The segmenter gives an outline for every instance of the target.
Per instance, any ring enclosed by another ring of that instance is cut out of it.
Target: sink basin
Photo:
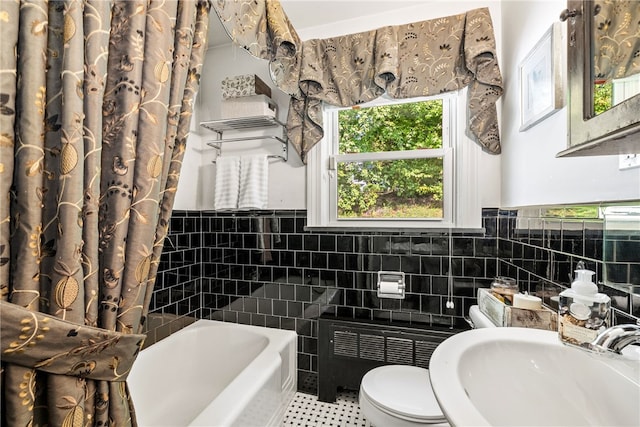
[[[429,368],[432,387],[443,412],[452,426],[640,426],[640,361],[627,359],[618,355],[603,355],[561,344],[556,332],[510,327],[471,330],[453,336],[438,346],[431,357]]]

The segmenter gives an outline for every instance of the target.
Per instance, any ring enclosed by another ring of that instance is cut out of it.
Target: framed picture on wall
[[[521,119],[519,131],[523,131],[533,126],[563,107],[564,99],[562,75],[561,23],[555,21],[524,59],[519,66]]]

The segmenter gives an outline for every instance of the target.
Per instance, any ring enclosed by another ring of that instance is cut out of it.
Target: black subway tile
[[[334,235],[321,235],[320,238],[319,250],[325,252],[332,252],[336,250],[336,236]]]
[[[352,288],[354,285],[354,273],[349,271],[338,271],[336,274],[336,285],[342,288]]]
[[[300,234],[305,232],[304,228],[306,227],[306,218],[296,218],[295,221],[295,232]]]
[[[443,273],[442,268],[442,258],[437,256],[422,256],[421,259],[421,274],[426,275],[440,275]]]
[[[345,266],[345,258],[344,254],[340,253],[329,253],[328,256],[328,268],[335,270],[344,270]]]
[[[294,301],[295,299],[295,285],[289,284],[280,284],[279,286],[280,298],[285,301]]]
[[[390,252],[394,254],[407,254],[411,252],[411,237],[407,235],[405,236],[391,236]]]
[[[238,316],[237,314],[238,319],[238,323],[248,325],[252,324],[251,323],[251,314],[246,312],[238,312]]]
[[[311,300],[311,288],[310,286],[302,285],[297,285],[295,291],[295,300],[299,302],[310,302]]]
[[[381,268],[385,271],[400,271],[401,267],[400,256],[392,255],[386,255],[382,257],[382,264]]]
[[[432,237],[431,255],[449,255],[449,241],[447,237]]]
[[[312,254],[311,267],[317,269],[323,269],[327,268],[327,254],[322,252],[317,252],[319,253],[314,253]]]
[[[291,251],[303,250],[303,236],[299,235],[290,235],[288,236],[287,237],[287,249]]]
[[[294,233],[295,231],[295,219],[293,218],[280,218],[280,232],[283,233]]]
[[[287,280],[287,269],[283,267],[273,267],[272,274],[273,279],[271,279],[275,282],[286,282]]]
[[[420,257],[416,256],[401,256],[401,271],[406,274],[415,273],[420,273]]]
[[[373,252],[380,254],[386,254],[390,253],[390,248],[391,242],[389,236],[375,236],[372,238],[373,246]]]
[[[304,252],[300,251],[295,253],[295,266],[300,268],[309,267],[311,266],[311,256],[309,252]]]
[[[302,315],[303,310],[303,306],[301,302],[292,301],[288,301],[287,304],[288,315],[289,317],[300,318]],[[298,331],[299,335],[302,332]]]
[[[345,236],[340,235],[336,237],[336,247],[337,251],[342,252],[352,252],[354,247],[353,242],[353,236],[345,235],[347,236]]]
[[[616,261],[606,277],[638,283],[640,276],[640,262],[628,253],[638,251],[639,239],[611,243],[603,252],[602,224],[568,224],[561,232],[559,220],[518,220],[516,230],[516,211],[483,210],[484,234],[454,233],[450,250],[448,233],[363,232],[315,233],[305,231],[306,211],[271,211],[279,225],[271,236],[271,251],[260,250],[262,239],[258,219],[251,213],[234,213],[175,211],[170,224],[170,232],[165,242],[151,309],[184,315],[208,316],[217,310],[222,310],[217,316],[227,321],[296,330],[303,336],[313,337],[320,314],[332,314],[358,319],[411,322],[422,325],[450,325],[476,302],[475,293],[478,287],[488,287],[493,277],[503,275],[517,278],[523,289],[543,293],[546,303],[551,302],[549,296],[571,282],[576,262],[583,259],[597,274],[597,279],[602,281],[604,266],[601,257],[606,256]],[[380,269],[405,272],[408,287],[405,300],[378,299],[375,290],[376,272]],[[624,293],[613,293],[613,306],[618,320],[640,314],[640,299]],[[455,286],[455,310],[446,309],[450,252]],[[301,351],[308,351],[310,370],[317,369],[317,356],[313,341],[301,341]],[[526,229],[544,223],[547,229]],[[243,301],[238,310],[238,297]]]
[[[303,240],[303,247],[305,251],[318,251],[319,249],[319,236],[315,235],[304,235]]]

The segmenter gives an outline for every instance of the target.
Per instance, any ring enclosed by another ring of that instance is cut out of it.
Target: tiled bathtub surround
[[[193,318],[201,318],[202,284],[202,273],[201,264],[203,248],[202,243],[202,216],[200,212],[174,211],[172,215],[169,234],[165,240],[152,299],[150,305],[150,314],[145,324],[147,337],[144,345],[149,345],[180,329],[191,322]]]
[[[449,325],[461,322],[463,315],[475,301],[476,288],[485,286],[496,271],[495,237],[453,235],[452,272],[454,277],[455,309],[446,309],[446,302],[450,249],[448,233],[353,232],[305,232],[306,211],[284,211],[253,214],[231,214],[203,213],[203,225],[208,230],[203,233],[203,316],[241,323],[296,330],[300,337],[298,363],[300,389],[315,392],[317,367],[317,320],[320,315],[332,314],[348,318],[407,322],[411,323]],[[378,270],[406,272],[407,296],[402,300],[380,299],[376,296],[375,286]]]
[[[316,393],[317,365],[317,317],[322,314],[333,314],[348,318],[405,322],[422,325],[443,325],[460,324],[470,305],[475,304],[477,288],[488,286],[495,275],[518,277],[522,290],[556,295],[579,259],[602,275],[602,229],[586,223],[562,227],[556,232],[550,227],[539,230],[534,220],[516,222],[515,212],[489,209],[483,212],[484,233],[453,234],[451,251],[448,232],[305,232],[306,211],[270,211],[227,213],[174,211],[170,233],[163,255],[151,309],[156,314],[170,315],[173,323],[150,329],[150,335],[160,338],[180,326],[184,317],[211,318],[234,322],[294,330],[299,334],[298,351],[299,389]],[[378,299],[375,292],[376,273],[379,269],[406,272],[407,294],[404,300]],[[640,315],[640,299],[612,289],[606,289],[612,295],[618,321]],[[455,309],[446,309],[449,262],[451,256]]]

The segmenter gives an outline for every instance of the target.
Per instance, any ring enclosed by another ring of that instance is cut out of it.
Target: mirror
[[[591,26],[591,56],[593,60],[591,64],[591,73],[593,77],[592,92],[590,98],[592,102],[591,115],[597,115],[605,112],[628,99],[640,93],[640,24],[640,2],[634,1],[598,1],[593,3],[593,20]]]
[[[603,278],[606,285],[628,291],[635,294],[640,293],[640,204],[634,205],[619,205],[603,207],[602,211],[604,219],[603,240],[603,261],[604,265]]]
[[[560,153],[558,157],[569,156],[628,154],[640,153],[640,78],[640,2],[631,0],[567,0],[568,8],[562,13],[560,18],[567,21],[567,55],[569,87],[568,110],[568,148]]]
[[[538,274],[554,282],[569,286],[574,278],[574,269],[578,261],[585,261],[587,268],[596,271],[596,281],[624,293],[640,295],[640,202],[628,202],[623,204],[589,205],[569,205],[522,208],[518,211],[512,239],[524,244],[523,253],[510,260],[516,264],[522,260],[522,268],[527,268],[526,262],[532,265]],[[531,252],[533,247],[537,253],[542,249],[553,251],[553,256],[540,253],[527,256],[526,251]]]

